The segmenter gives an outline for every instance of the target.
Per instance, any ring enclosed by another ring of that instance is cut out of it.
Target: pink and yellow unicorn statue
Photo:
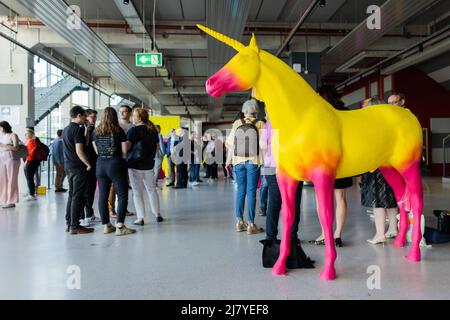
[[[273,127],[279,130],[279,146],[273,146],[277,165],[277,179],[282,197],[282,237],[280,255],[272,270],[273,275],[286,275],[286,260],[289,255],[290,247],[289,239],[294,219],[294,207],[295,193],[298,181],[313,181],[318,207],[318,213],[325,237],[325,261],[320,277],[325,280],[333,280],[336,276],[334,265],[336,254],[332,229],[334,217],[333,187],[335,178],[356,176],[366,172],[372,172],[379,168],[387,181],[393,189],[400,209],[400,224],[399,233],[393,244],[398,247],[403,247],[406,242],[406,233],[409,227],[407,211],[412,210],[414,217],[414,225],[412,235],[412,243],[407,258],[412,261],[420,261],[421,256],[419,244],[421,239],[420,224],[423,205],[423,194],[420,170],[420,164],[422,144],[422,129],[416,117],[407,109],[389,105],[372,106],[353,111],[339,111],[335,109],[309,86],[306,81],[281,60],[258,47],[254,34],[248,46],[201,25],[196,26],[211,36],[235,49],[238,53],[221,69],[207,80],[206,89],[209,94],[216,97],[228,92],[253,89],[253,97],[264,102]]]

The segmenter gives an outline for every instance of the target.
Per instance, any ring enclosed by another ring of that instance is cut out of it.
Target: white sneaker
[[[100,218],[95,216],[94,214],[93,216],[85,219],[86,220],[90,223],[95,222],[93,223],[97,222],[100,222]]]
[[[86,219],[80,219],[80,226],[85,227],[89,227],[90,225],[90,223],[89,218],[84,218]]]
[[[195,181],[191,183],[191,186],[198,186],[200,183],[196,181]]]
[[[27,195],[24,199],[24,201],[35,201],[36,199],[36,197],[31,195]]]

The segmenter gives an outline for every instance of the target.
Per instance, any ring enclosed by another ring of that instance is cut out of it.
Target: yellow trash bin
[[[38,186],[37,189],[37,195],[46,195],[46,186]]]

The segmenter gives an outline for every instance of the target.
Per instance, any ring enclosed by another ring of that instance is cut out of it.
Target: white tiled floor
[[[231,181],[220,181],[211,185],[205,183],[194,189],[179,190],[165,189],[161,192],[162,211],[166,221],[158,225],[151,216],[149,225],[138,228],[138,234],[124,237],[103,234],[101,226],[97,226],[95,233],[88,235],[70,235],[64,232],[65,195],[51,192],[34,203],[22,203],[14,209],[0,210],[0,298],[5,299],[450,299],[450,243],[435,246],[423,250],[423,262],[411,263],[403,258],[408,248],[397,249],[390,246],[371,246],[365,240],[372,236],[375,227],[360,206],[359,191],[356,186],[349,190],[349,215],[343,238],[345,246],[338,249],[336,268],[338,277],[334,282],[319,281],[319,272],[324,260],[324,248],[307,244],[306,240],[315,239],[320,229],[316,214],[312,188],[304,188],[300,234],[305,252],[316,261],[317,268],[291,270],[288,276],[274,277],[270,269],[261,268],[262,245],[258,241],[265,236],[234,232],[233,203],[234,194]],[[427,178],[425,182],[425,213],[428,225],[435,226],[432,209],[450,208],[450,185],[442,185],[438,178]],[[379,266],[381,274],[381,290],[367,289],[367,268],[371,265]],[[79,266],[81,273],[81,289],[69,290],[66,283],[70,277],[66,269],[72,265]],[[264,218],[258,217],[256,222],[264,226]],[[126,220],[131,224],[133,217]]]

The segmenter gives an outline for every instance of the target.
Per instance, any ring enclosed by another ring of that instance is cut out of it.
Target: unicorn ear
[[[259,49],[254,33],[252,33],[252,37],[250,41],[249,46],[251,48],[258,53]]]

